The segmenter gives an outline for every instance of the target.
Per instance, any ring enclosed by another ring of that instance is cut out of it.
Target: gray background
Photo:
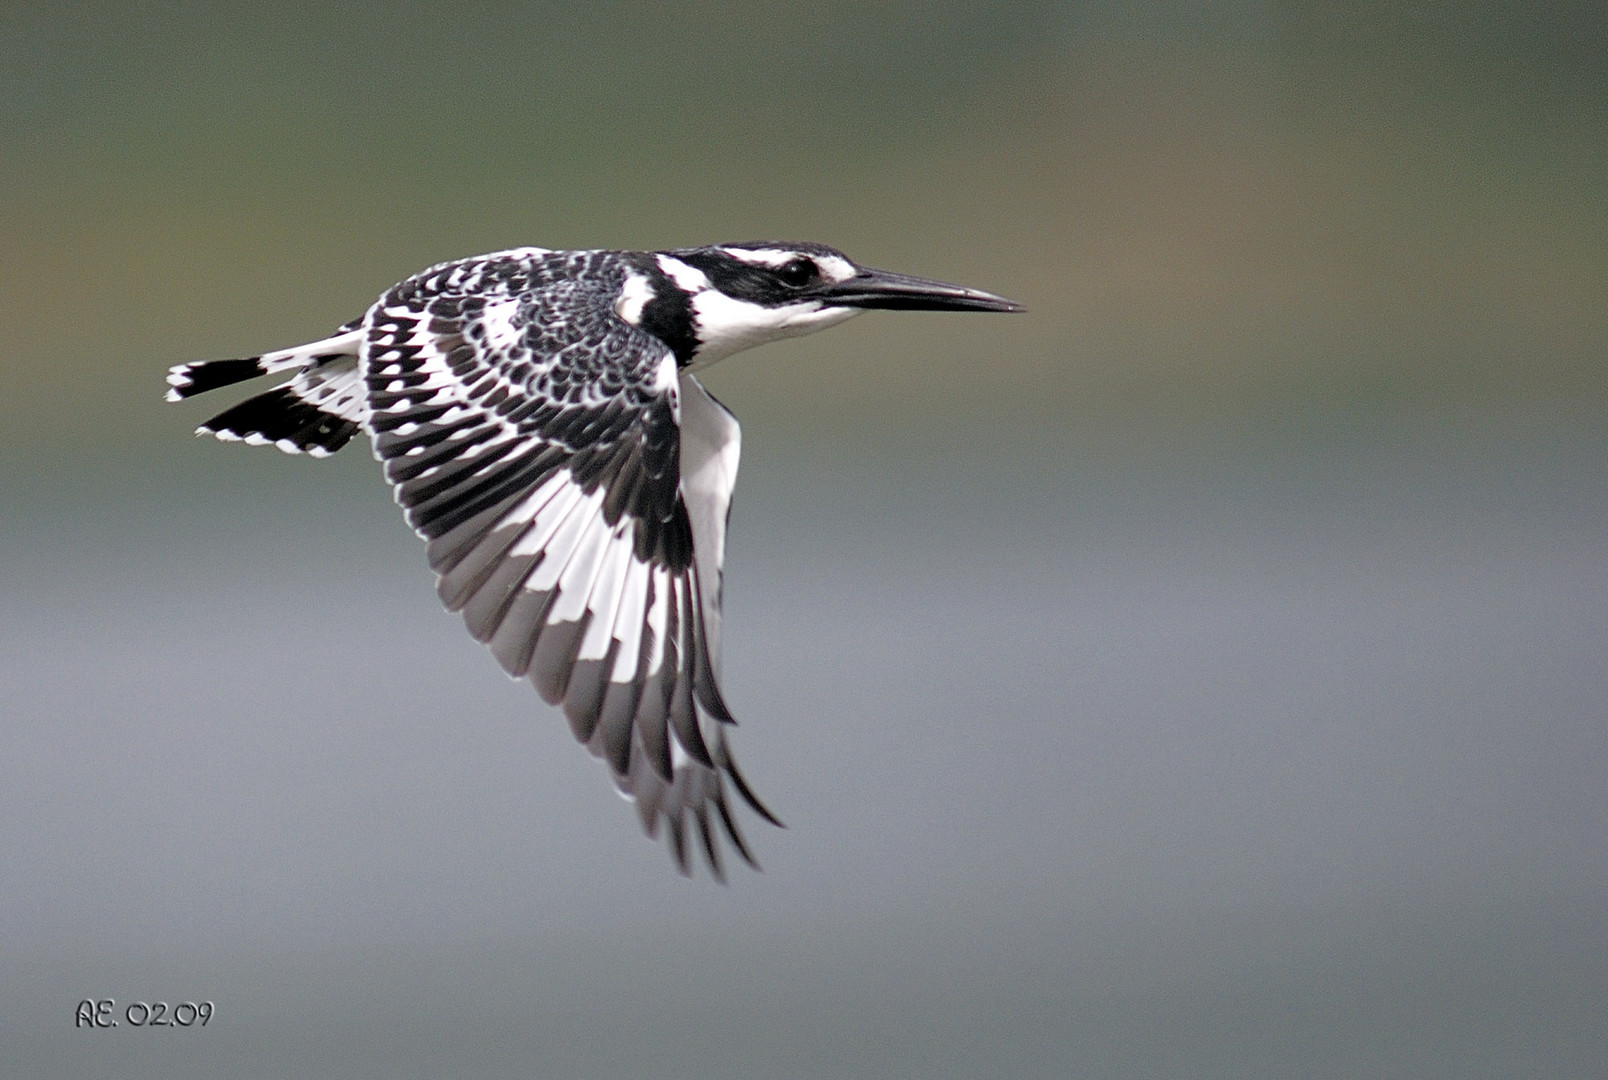
[[[10,6],[0,13],[0,426],[0,1071],[9,1076],[1598,1076],[1608,1056],[1608,379],[1608,27],[1597,5],[921,5],[850,5],[295,7]],[[304,342],[357,314],[393,280],[437,260],[515,245],[652,247],[774,236],[829,241],[868,263],[998,290],[1032,309],[1023,317],[885,314],[733,359],[707,378],[746,426],[727,577],[726,681],[746,773],[790,828],[744,820],[766,871],[682,880],[557,718],[438,609],[422,554],[360,446],[323,463],[188,438],[215,403],[161,404],[166,366]],[[73,1030],[73,1008],[81,998],[217,1002],[206,1030]]]

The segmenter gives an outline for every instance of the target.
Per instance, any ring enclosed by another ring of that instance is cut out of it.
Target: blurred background
[[[1601,3],[927,3],[298,5],[8,4],[0,9],[0,818],[0,1071],[9,1076],[1104,1077],[1600,1076],[1608,1047],[1608,25]],[[438,609],[423,555],[361,445],[324,462],[190,438],[194,426],[241,395],[162,404],[170,363],[256,353],[320,337],[428,263],[513,246],[652,248],[751,238],[822,240],[868,264],[970,284],[1025,302],[1025,317],[874,314],[835,331],[736,357],[706,378],[746,427],[728,563],[726,680],[745,772],[790,828],[745,820],[765,873],[683,880],[551,711]],[[74,1030],[82,998],[217,1003],[206,1030]]]

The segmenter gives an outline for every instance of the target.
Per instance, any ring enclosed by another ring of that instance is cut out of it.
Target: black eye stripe
[[[677,259],[703,272],[715,289],[733,298],[766,305],[794,302],[798,291],[817,284],[822,280],[820,265],[806,253],[798,252],[780,266],[766,265],[741,260],[718,248],[678,250],[670,253]]]

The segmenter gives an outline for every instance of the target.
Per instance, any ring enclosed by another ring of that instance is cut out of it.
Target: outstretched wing
[[[714,872],[722,868],[713,816],[745,860],[753,861],[730,811],[726,780],[766,819],[776,820],[750,793],[731,758],[722,728],[732,722],[717,683],[720,564],[737,448],[736,421],[692,380],[680,378],[672,351],[614,314],[610,282],[569,278],[486,289],[484,276],[436,272],[402,283],[370,312],[365,345],[368,421],[377,455],[410,524],[426,539],[441,598],[491,650],[509,675],[528,678],[547,702],[561,706],[577,739],[607,762],[621,791],[635,800],[650,836],[664,818],[678,863],[686,871],[689,814]]]

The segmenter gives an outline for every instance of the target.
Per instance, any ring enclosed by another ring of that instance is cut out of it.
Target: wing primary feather
[[[564,700],[572,668],[592,614],[585,606],[585,598],[590,594],[607,535],[598,536],[595,500],[582,496],[564,512],[546,546],[551,562],[530,579],[538,589],[552,588],[558,593],[533,651],[528,675],[547,703],[557,705]]]
[[[683,808],[677,803],[673,811],[667,808],[664,815],[668,830],[672,855],[679,871],[684,876],[691,877],[691,872],[686,842]],[[675,792],[671,791],[669,800],[675,802]]]
[[[696,629],[693,641],[693,679],[699,701],[714,718],[723,723],[734,724],[735,720],[724,701],[713,674],[712,662],[709,655],[705,607],[700,599],[694,599],[692,615]],[[689,568],[693,591],[701,597],[703,586],[695,564]]]
[[[478,544],[467,550],[451,569],[440,574],[437,584],[438,597],[449,611],[459,610],[484,588],[493,574],[497,572],[512,546],[532,528],[532,523],[524,519],[498,525],[486,531]]]
[[[586,601],[587,608],[594,613],[593,625],[578,654],[582,659],[597,659],[614,644],[624,643],[617,626],[625,603],[627,591],[632,585],[630,540],[620,535],[624,530],[616,530],[606,543],[590,595]],[[605,677],[611,677],[615,674],[612,667]],[[631,651],[634,658],[634,642]]]
[[[651,633],[644,616],[648,592],[653,588],[651,568],[632,559],[630,544],[628,539],[622,548],[627,562],[614,628],[610,670],[599,721],[599,729],[618,744],[617,762],[629,763],[635,720],[640,710],[645,681],[646,653],[644,646]],[[645,752],[650,736],[641,731],[636,738]],[[625,773],[623,765],[615,769],[616,773]]]
[[[635,560],[628,536],[620,545],[625,565],[612,636],[622,645],[609,679],[614,682],[632,682],[639,688],[646,669],[646,649],[651,634],[647,619],[648,595],[651,591],[653,567]]]
[[[717,787],[716,795],[713,801],[727,835],[733,845],[747,864],[757,870],[760,868],[737,825],[724,792],[724,786],[717,773],[716,781]]]
[[[652,771],[652,767],[637,756],[632,763],[631,783],[632,797],[636,800],[638,815],[645,835],[651,839],[656,837],[664,796],[668,786],[666,781]]]
[[[419,423],[416,429],[404,435],[389,430],[376,432],[373,439],[375,448],[385,462],[387,480],[395,484],[410,479],[416,471],[412,466],[424,459],[424,465],[439,459],[440,455],[454,456],[461,454],[474,433],[481,431],[491,434],[496,429],[481,419],[472,415],[444,424]],[[418,451],[413,457],[406,456],[413,451]]]
[[[462,407],[449,403],[400,409],[393,411],[374,411],[369,421],[370,428],[376,435],[392,432],[406,424],[429,424],[438,420],[454,408]],[[377,437],[375,445],[380,445]]]
[[[497,631],[515,597],[542,560],[540,555],[510,556],[499,562],[463,606],[462,613],[466,625],[475,640],[485,643],[490,641]]]
[[[550,621],[544,626],[534,647],[528,670],[528,677],[542,698],[550,705],[558,705],[564,700],[577,647],[590,615],[584,615],[580,620],[555,623]]]
[[[665,631],[672,623],[673,612],[669,602],[668,575],[662,568],[654,568],[648,576],[644,606],[648,614],[644,620],[639,679],[642,685],[635,724],[644,754],[656,773],[667,783],[673,778],[669,726],[670,699],[674,688],[674,665],[669,656]],[[659,631],[655,630],[655,620],[660,622]]]
[[[522,588],[511,602],[497,630],[487,644],[495,657],[508,675],[517,678],[523,677],[528,673],[539,636],[555,596],[552,591],[540,592]]]
[[[771,824],[781,828],[786,827],[754,794],[739,770],[728,748],[722,739],[720,747],[723,769],[732,781],[734,787],[750,807],[754,811]]]
[[[597,512],[597,499],[593,496],[583,496],[568,511],[562,524],[548,543],[556,551],[569,551],[567,558],[553,566],[554,581],[561,593],[560,602],[555,606],[554,619],[573,620],[589,609],[589,602],[609,549],[609,533]],[[547,586],[547,575],[538,579],[539,587]]]
[[[605,548],[587,607],[594,619],[579,647],[577,664],[566,699],[566,712],[574,723],[581,724],[601,736],[601,748],[617,774],[625,773],[630,745],[631,721],[636,710],[635,685],[630,683],[618,684],[612,680],[626,646],[616,629],[627,591],[632,585],[630,541],[617,531]],[[614,685],[624,685],[624,695],[614,694],[616,724],[599,726]],[[595,675],[587,665],[601,663]],[[572,700],[580,715],[571,714]],[[585,694],[576,698],[577,685]]]
[[[443,575],[449,572],[474,550],[484,536],[509,509],[517,500],[510,499],[481,511],[452,530],[429,542],[427,549],[427,559],[432,570]]]
[[[700,799],[694,803],[692,812],[697,823],[703,851],[712,875],[719,882],[724,884],[726,879],[718,845],[711,829],[708,812],[707,799]]]
[[[645,757],[653,771],[666,783],[674,778],[670,743],[669,720],[669,699],[670,687],[664,672],[643,679],[634,725]]]
[[[476,516],[482,530],[476,546],[463,545],[453,552],[453,564],[446,569],[439,568],[438,594],[449,610],[457,610],[482,588],[502,558],[542,554],[544,564],[547,558],[567,558],[572,549],[550,543],[580,498],[579,491],[559,474],[512,506],[504,502],[502,512],[496,517],[486,519]],[[458,546],[454,533],[451,544]]]
[[[692,613],[696,600],[689,600],[688,578],[684,575],[676,581],[677,598],[680,605],[677,677],[671,703],[671,718],[677,740],[688,753],[701,764],[712,768],[714,764],[699,727],[693,693],[693,674],[689,667],[695,654],[695,626]]]
[[[633,720],[637,704],[637,689],[635,684],[605,681],[595,729],[592,738],[601,754],[616,774],[626,774],[629,765],[632,746]]]
[[[597,734],[605,692],[608,669],[612,662],[613,647],[601,660],[575,660],[568,682],[563,701],[563,710],[578,741],[592,748],[592,741]],[[608,760],[617,773],[624,773],[627,762],[625,754],[629,749],[629,726],[622,750],[611,743],[600,743],[594,751]],[[592,621],[590,611],[587,620]]]

